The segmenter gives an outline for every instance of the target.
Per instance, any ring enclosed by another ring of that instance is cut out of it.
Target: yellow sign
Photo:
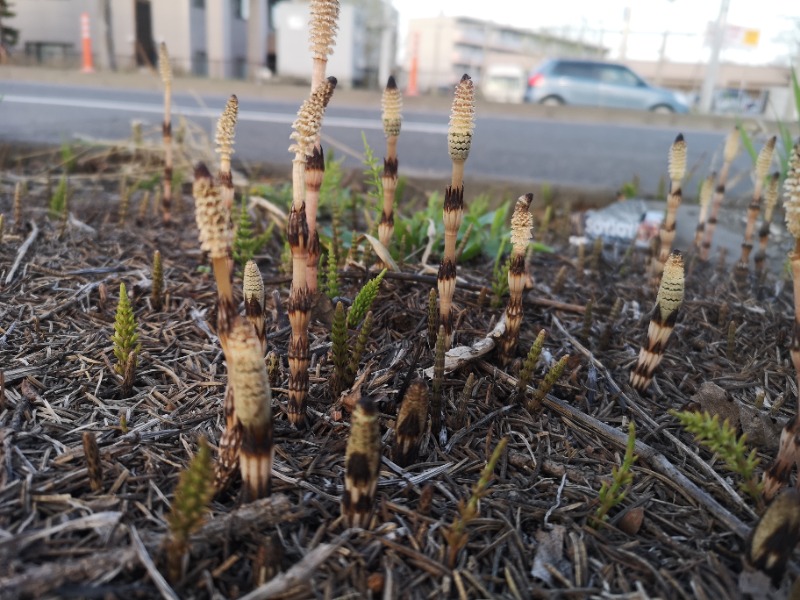
[[[760,35],[760,31],[756,29],[747,29],[744,30],[741,43],[745,46],[750,47],[757,47],[759,41]]]

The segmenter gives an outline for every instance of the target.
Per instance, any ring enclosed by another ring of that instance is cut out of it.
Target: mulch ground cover
[[[445,376],[447,441],[425,435],[417,464],[404,470],[384,459],[371,529],[347,530],[339,515],[349,415],[340,418],[326,386],[331,372],[329,312],[321,309],[310,327],[312,427],[301,432],[288,425],[285,414],[289,329],[284,310],[290,284],[280,271],[281,240],[256,257],[267,284],[269,348],[281,358],[280,382],[274,391],[276,453],[271,497],[245,506],[239,501],[237,481],[213,500],[206,522],[193,537],[182,580],[169,585],[164,580],[166,517],[177,481],[204,436],[213,447],[220,439],[226,367],[214,330],[216,289],[197,239],[191,199],[185,190],[168,229],[151,209],[140,215],[134,200],[123,223],[119,223],[119,163],[104,168],[87,160],[71,179],[70,219],[47,215],[48,189],[42,166],[55,158],[47,153],[21,161],[3,172],[0,207],[7,220],[0,250],[0,364],[4,380],[0,403],[0,598],[257,598],[734,598],[744,596],[740,583],[746,538],[758,518],[753,502],[738,491],[737,480],[712,453],[698,446],[667,411],[706,404],[700,386],[712,382],[724,390],[723,402],[745,426],[765,468],[774,459],[779,429],[796,408],[796,385],[788,349],[793,312],[792,285],[770,274],[735,284],[729,263],[702,263],[687,251],[687,291],[674,336],[649,391],[641,396],[628,385],[655,299],[643,251],[607,245],[598,257],[588,247],[583,265],[556,221],[551,234],[534,234],[556,251],[534,254],[529,266],[535,285],[524,294],[524,318],[517,360],[504,370],[491,353]],[[428,294],[436,279],[417,264],[403,264],[401,273],[388,273],[373,309],[375,324],[362,366],[371,369],[361,391],[377,403],[387,459],[401,390],[407,379],[431,367],[434,358],[426,340]],[[492,330],[504,308],[491,306],[491,264],[459,264],[454,345],[471,345]],[[121,398],[111,342],[120,281],[126,284],[135,309],[142,349],[133,391]],[[512,400],[521,360],[541,328],[547,331],[544,354],[534,373],[534,387],[559,357],[569,355],[566,371],[535,414]],[[444,532],[453,523],[500,438],[509,440],[454,566],[448,564]],[[638,444],[631,488],[604,525],[592,524],[600,488],[620,463],[630,420],[635,421]],[[102,490],[91,491],[82,443],[83,431],[95,432],[104,469]],[[167,297],[162,311],[154,311],[149,300],[153,250],[163,253]],[[351,299],[372,273],[353,265],[341,274],[342,297]],[[14,224],[11,205],[15,180],[27,180],[22,223]],[[461,391],[470,372],[477,380],[466,402]],[[616,321],[609,316],[617,298],[624,302]],[[557,273],[565,267],[566,281],[556,288]]]

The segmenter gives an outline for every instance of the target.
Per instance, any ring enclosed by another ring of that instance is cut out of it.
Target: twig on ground
[[[14,262],[5,279],[4,285],[10,284],[14,277],[16,272],[25,256],[38,235],[39,233],[39,228],[35,222],[36,221],[31,221],[31,231],[26,239],[19,248]]]

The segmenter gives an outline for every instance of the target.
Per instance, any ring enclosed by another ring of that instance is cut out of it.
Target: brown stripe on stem
[[[306,161],[305,179],[306,191],[305,198],[306,206],[305,210],[309,237],[306,282],[309,289],[313,294],[317,289],[317,275],[321,252],[317,230],[317,217],[320,191],[325,171],[324,153],[321,146],[316,145],[311,154],[307,156]]]
[[[708,220],[708,225],[705,230],[700,256],[701,260],[705,261],[709,260],[713,238],[722,204],[724,200],[728,175],[731,164],[737,153],[739,147],[740,135],[738,129],[734,128],[729,134],[726,139],[723,155],[723,163],[719,173],[717,185],[712,202],[711,214]]]
[[[641,347],[637,364],[630,374],[630,385],[642,394],[648,388],[655,370],[662,359],[668,342],[674,327],[684,295],[684,268],[682,256],[679,251],[672,251],[665,265],[655,305],[652,313],[645,344]]]
[[[452,301],[456,285],[456,266],[454,261],[449,259],[445,258],[440,267],[438,273],[437,282],[439,301],[440,325],[444,327],[446,336],[448,340],[451,338],[453,325],[452,320]],[[445,346],[449,346],[449,341]]]
[[[381,456],[380,429],[377,410],[370,397],[363,397],[358,401],[352,416],[350,434],[347,444],[345,459],[345,477],[341,505],[342,515],[348,527],[368,528],[371,518],[377,487]]]
[[[241,445],[242,431],[241,424],[235,415],[234,396],[233,388],[229,383],[226,389],[224,401],[224,411],[226,422],[226,427],[220,438],[217,461],[215,465],[215,487],[218,492],[225,489],[239,463],[239,453]]]
[[[398,162],[397,158],[388,158],[384,160],[384,168],[382,176],[383,198],[382,215],[378,230],[381,243],[388,248],[391,242],[394,227],[393,210],[397,182]]]
[[[290,422],[300,428],[305,425],[307,417],[306,405],[309,386],[309,377],[308,370],[309,364],[308,325],[310,320],[311,298],[306,287],[301,288],[293,288],[289,298],[288,307],[288,314],[292,331],[288,352],[288,360],[290,371],[289,381],[288,414]]]

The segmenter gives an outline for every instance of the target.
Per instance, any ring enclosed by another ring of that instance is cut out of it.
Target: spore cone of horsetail
[[[779,194],[780,173],[776,171],[769,178],[764,195],[764,214],[762,224],[759,233],[759,251],[755,258],[755,263],[757,271],[763,271],[763,267],[766,256],[766,250],[775,206],[776,206]]]
[[[768,173],[773,157],[777,137],[772,135],[761,149],[756,160],[755,169],[753,194],[748,209],[746,227],[743,240],[741,256],[736,268],[737,274],[740,278],[746,277],[749,270],[749,257],[752,250],[756,221],[759,214],[763,191],[763,185]]]
[[[513,359],[519,336],[519,332],[523,317],[522,296],[526,281],[525,264],[525,258],[528,246],[530,242],[533,218],[529,210],[534,194],[528,193],[517,200],[512,217],[512,224],[511,241],[512,245],[511,260],[508,273],[509,295],[509,301],[505,311],[506,329],[500,342],[499,351],[501,362],[506,365]]]
[[[211,259],[220,300],[230,304],[230,311],[233,311],[232,273],[229,262],[233,237],[231,222],[230,210],[226,206],[214,184],[211,174],[204,164],[200,162],[195,169],[193,188],[193,194],[195,201],[195,216],[202,250],[208,253]]]
[[[236,95],[231,95],[217,123],[216,136],[215,134],[216,151],[220,156],[219,183],[223,200],[229,212],[233,209],[234,189],[231,168],[231,157],[234,152],[233,147],[235,139],[235,129],[238,117],[238,99]]]
[[[313,60],[312,77],[312,90],[324,79],[328,56],[332,54],[335,43],[335,38],[338,28],[338,22],[340,7],[338,0],[310,0],[309,45]]]
[[[266,353],[266,339],[265,302],[265,292],[262,275],[257,265],[254,261],[250,260],[245,265],[243,276],[243,291],[245,311],[245,315],[253,326],[255,332],[262,346],[262,353]]]
[[[166,44],[162,42],[159,47],[159,58],[158,62],[160,75],[164,86],[164,115],[162,125],[162,135],[165,154],[164,165],[162,207],[162,218],[165,223],[169,223],[171,219],[172,184],[173,170],[173,159],[171,113],[172,91],[172,70]]]
[[[250,501],[269,495],[273,452],[273,441],[271,407],[271,389],[269,384],[262,343],[249,323],[239,317],[235,322],[228,340],[228,355],[229,381],[233,390],[236,417],[241,425],[241,445],[239,455],[239,462],[243,485],[244,501]]]
[[[776,498],[764,512],[747,540],[746,560],[752,566],[760,570],[770,577],[772,584],[776,589],[780,587],[786,570],[787,563],[800,539],[800,491],[793,489],[787,491]]]
[[[464,164],[469,155],[475,124],[475,94],[474,85],[469,75],[464,74],[456,86],[452,106],[448,131],[448,148],[450,157],[453,163],[451,186],[457,188],[463,185]]]
[[[125,284],[120,282],[119,298],[115,316],[114,332],[111,338],[113,345],[113,352],[117,361],[114,368],[118,374],[124,375],[131,359],[136,367],[136,357],[142,345],[138,342],[137,322],[127,292]]]
[[[369,397],[362,397],[357,403],[352,415],[350,433],[346,447],[344,488],[341,503],[342,515],[348,527],[367,528],[371,519],[377,487],[381,456],[381,440],[377,408]]]
[[[333,94],[337,81],[335,77],[328,77],[317,86],[303,103],[293,124],[293,131],[289,138],[294,141],[288,151],[295,152],[304,161],[304,157],[312,154],[322,123],[324,112]]]
[[[402,97],[393,76],[390,76],[382,96],[382,117],[384,132],[387,142],[387,152],[382,175],[383,199],[382,214],[378,229],[380,242],[388,248],[391,242],[394,226],[394,218],[393,209],[398,177],[397,142],[401,127],[401,119]]]
[[[681,253],[673,250],[665,264],[655,306],[652,312],[645,345],[641,348],[637,364],[630,376],[630,384],[642,394],[649,386],[656,368],[662,359],[669,339],[673,330],[684,296],[684,265]]]
[[[695,246],[698,250],[701,248],[708,215],[709,208],[714,186],[715,173],[711,173],[702,182],[699,194],[699,203],[700,209],[698,219],[698,224],[696,229]]]
[[[701,260],[706,261],[709,259],[713,238],[721,207],[724,200],[728,176],[731,164],[740,149],[741,135],[738,128],[734,128],[728,135],[725,142],[723,152],[723,163],[718,176],[717,185],[713,195],[711,211],[705,227],[704,235],[701,247]]]
[[[682,199],[682,181],[685,175],[687,159],[687,148],[683,135],[679,134],[669,149],[668,168],[670,180],[670,190],[667,200],[667,209],[665,218],[659,233],[660,241],[658,260],[654,260],[652,264],[652,277],[657,280],[661,275],[664,265],[670,254],[675,235],[677,211]]]
[[[425,430],[428,411],[428,388],[424,380],[417,378],[410,383],[403,399],[397,419],[393,450],[393,461],[404,468],[416,462],[420,442]]]

